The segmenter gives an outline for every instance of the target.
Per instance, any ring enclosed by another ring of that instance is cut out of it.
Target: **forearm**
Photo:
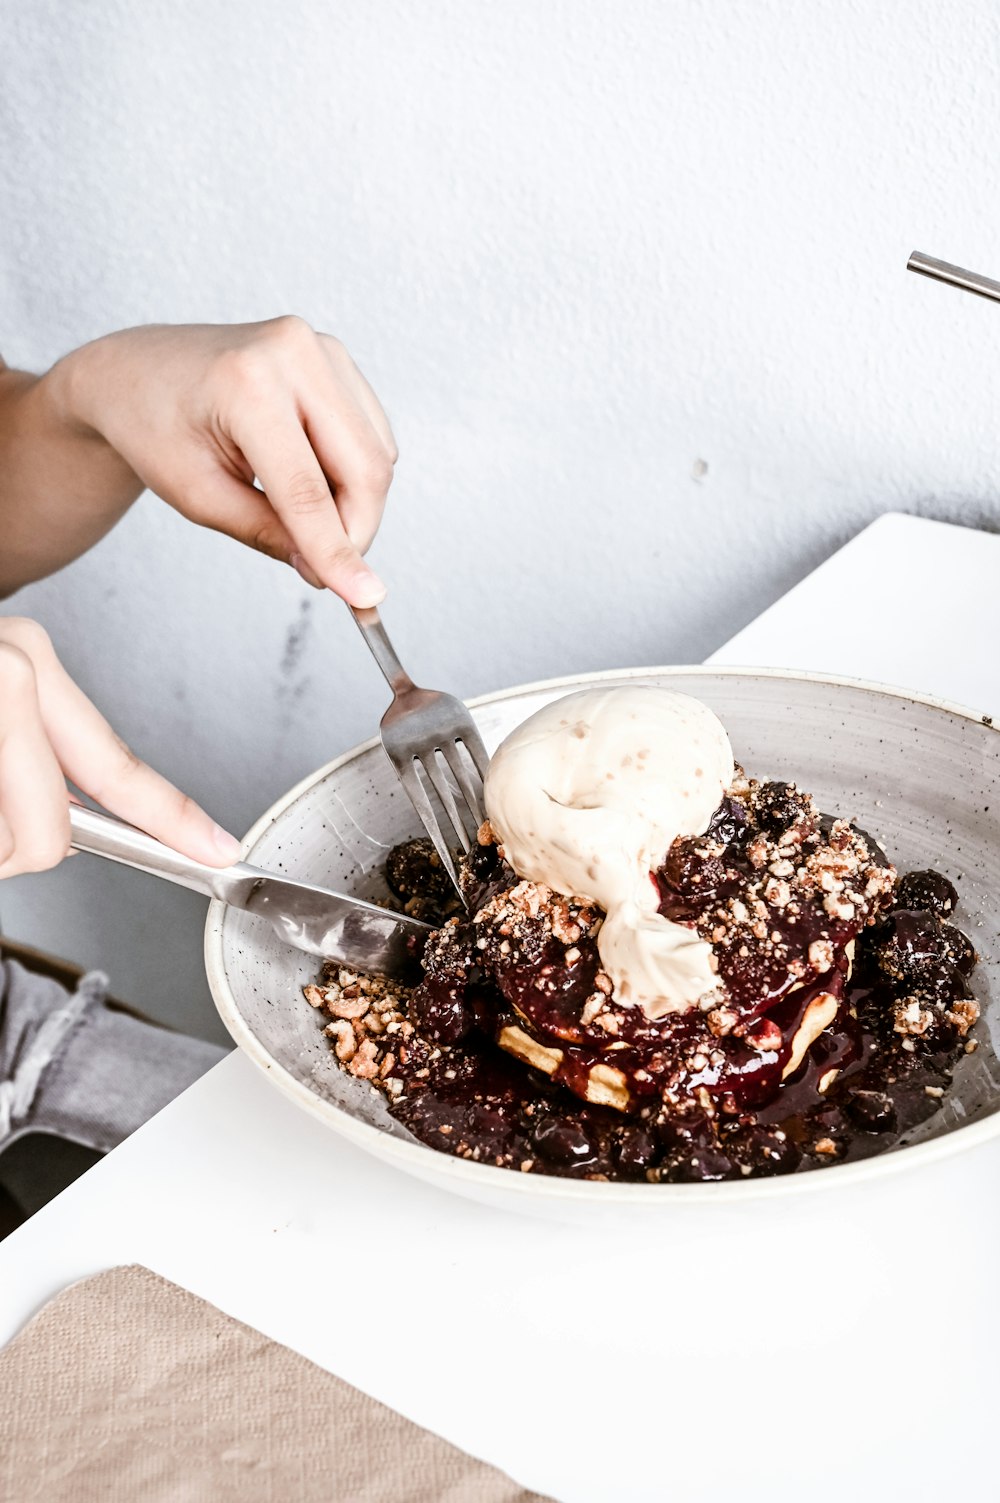
[[[61,567],[83,553],[108,532],[141,492],[142,484],[124,459],[80,417],[80,392],[87,382],[88,346],[67,357],[41,378],[5,368],[0,362],[0,597]]]

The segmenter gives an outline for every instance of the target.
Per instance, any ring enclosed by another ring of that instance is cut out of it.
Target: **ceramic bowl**
[[[877,685],[799,673],[731,668],[673,667],[584,676],[525,686],[482,698],[471,706],[489,750],[535,709],[563,694],[598,683],[652,683],[694,695],[709,705],[727,726],[737,759],[754,775],[793,780],[813,793],[824,810],[855,820],[879,836],[900,870],[932,865],[955,881],[961,901],[957,920],[983,956],[973,984],[983,1010],[978,1051],[962,1060],[943,1108],[890,1151],[871,1159],[777,1178],[703,1185],[596,1183],[527,1175],[450,1157],[418,1142],[390,1117],[379,1094],[340,1071],[322,1032],[322,1019],[302,997],[302,987],[316,976],[315,961],[282,945],[262,921],[213,901],[205,934],[208,978],[221,1017],[236,1042],[286,1095],[342,1136],[399,1168],[453,1192],[538,1214],[595,1216],[615,1205],[650,1213],[684,1204],[795,1196],[883,1176],[978,1143],[1000,1132],[1000,1071],[993,1045],[1000,1031],[1000,994],[995,973],[1000,951],[1000,736],[989,720],[956,706]],[[382,865],[390,846],[419,832],[413,811],[375,739],[318,770],[276,803],[245,837],[243,857],[257,865],[374,899],[385,895]]]

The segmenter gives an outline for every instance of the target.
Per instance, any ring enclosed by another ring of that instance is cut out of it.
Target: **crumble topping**
[[[325,1030],[338,1066],[387,1096],[393,1114],[421,1139],[452,1154],[526,1173],[658,1180],[710,1180],[786,1172],[873,1153],[940,1106],[955,1059],[977,1048],[970,1033],[980,1013],[966,981],[978,959],[969,940],[949,922],[957,901],[953,886],[936,872],[910,873],[900,880],[875,841],[844,819],[826,819],[793,783],[760,783],[740,770],[704,836],[675,842],[654,874],[662,911],[710,943],[721,984],[697,1009],[656,1019],[618,1001],[595,945],[605,915],[596,905],[517,878],[486,820],[460,870],[471,913],[463,912],[428,841],[411,841],[391,853],[386,874],[402,908],[438,924],[423,954],[424,978],[414,989],[331,965],[304,994],[325,1017]]]

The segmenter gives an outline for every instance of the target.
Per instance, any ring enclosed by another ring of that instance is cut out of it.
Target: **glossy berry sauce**
[[[968,978],[977,960],[971,942],[948,921],[958,902],[954,887],[937,872],[907,873],[871,913],[832,918],[820,903],[767,907],[766,930],[780,953],[807,954],[815,938],[830,942],[832,966],[796,979],[768,947],[719,947],[719,970],[737,1026],[720,1037],[699,1009],[653,1021],[637,1008],[616,1010],[614,1035],[582,1020],[601,966],[595,941],[588,933],[569,946],[557,943],[543,923],[525,923],[513,948],[462,919],[445,932],[447,943],[429,948],[424,979],[410,996],[408,1015],[416,1031],[398,1073],[404,1086],[390,1108],[417,1138],[443,1151],[526,1172],[591,1178],[699,1182],[781,1173],[859,1158],[883,1150],[937,1109],[975,1018]],[[749,839],[767,829],[777,838],[803,814],[793,785],[763,784],[750,816],[738,801],[724,800],[698,856],[693,842],[676,842],[654,877],[664,915],[694,925],[745,890],[754,875],[747,856]],[[473,850],[466,877],[473,913],[518,881],[491,846]],[[786,1074],[796,1033],[810,1003],[825,994],[841,1005],[794,1070]],[[556,1068],[534,1069],[496,1046],[510,1026],[559,1056]],[[612,1063],[628,1093],[623,1111],[586,1100],[592,1070]],[[405,868],[408,899],[422,895],[418,860],[394,852],[389,873]],[[865,837],[874,861],[887,864],[870,837]],[[824,839],[834,822],[824,820],[812,843]]]

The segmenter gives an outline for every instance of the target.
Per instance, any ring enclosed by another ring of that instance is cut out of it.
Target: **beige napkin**
[[[299,1356],[141,1266],[120,1267],[80,1282],[54,1298],[0,1354],[0,1501],[62,1503],[223,1503],[234,1499],[285,1503],[536,1503],[546,1501]]]

